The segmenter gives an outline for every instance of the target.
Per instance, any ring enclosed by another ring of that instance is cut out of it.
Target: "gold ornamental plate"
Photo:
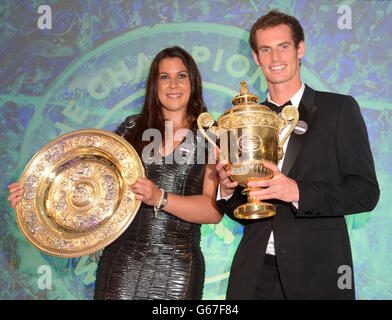
[[[125,139],[109,131],[96,129],[85,129],[71,132],[59,137],[48,144],[34,155],[23,172],[20,181],[23,187],[22,199],[16,207],[16,214],[18,226],[26,238],[34,247],[47,254],[59,257],[70,258],[78,257],[95,253],[111,243],[121,235],[133,220],[141,204],[127,186],[134,183],[137,178],[145,176],[142,163],[137,153]]]

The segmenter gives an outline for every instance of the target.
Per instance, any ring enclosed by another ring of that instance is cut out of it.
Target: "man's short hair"
[[[304,40],[304,34],[303,29],[298,20],[294,17],[280,12],[276,9],[269,11],[266,15],[261,16],[253,25],[250,34],[249,43],[253,51],[257,53],[258,51],[256,40],[256,31],[260,29],[265,29],[277,26],[277,25],[284,24],[290,27],[292,34],[293,40],[296,48],[298,48],[299,43]]]

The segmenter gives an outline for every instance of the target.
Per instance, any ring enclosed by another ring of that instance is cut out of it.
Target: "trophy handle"
[[[297,108],[291,105],[287,105],[289,106],[284,107],[281,113],[283,124],[280,129],[280,133],[287,125],[288,121],[292,121],[290,130],[287,133],[280,142],[278,148],[283,151],[283,146],[285,142],[295,128],[299,119],[299,113]]]
[[[197,119],[197,124],[200,131],[205,138],[213,145],[220,150],[220,149],[217,145],[207,134],[204,129],[204,127],[208,127],[214,135],[218,136],[217,131],[216,132],[217,127],[213,125],[215,121],[214,117],[209,113],[207,112],[203,112],[205,113],[200,114]]]

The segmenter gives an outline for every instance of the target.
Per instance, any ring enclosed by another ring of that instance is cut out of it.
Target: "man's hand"
[[[256,180],[248,182],[248,187],[260,187],[265,189],[250,192],[249,195],[255,197],[259,200],[274,199],[281,200],[287,202],[299,202],[299,192],[297,183],[293,180],[282,174],[279,169],[278,166],[270,162],[264,162],[264,167],[271,170],[274,175],[272,179],[264,180]]]
[[[238,184],[237,182],[233,182],[230,178],[231,174],[232,176],[232,171],[230,170],[226,170],[224,166],[228,163],[226,161],[222,160],[216,165],[216,169],[218,173],[219,177],[220,189],[220,196],[221,198],[225,198],[231,196],[234,192],[235,189]]]

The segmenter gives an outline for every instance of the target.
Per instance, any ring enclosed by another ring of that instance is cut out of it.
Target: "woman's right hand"
[[[10,194],[7,199],[10,201],[10,206],[11,208],[15,208],[16,204],[21,200],[21,198],[23,191],[23,187],[20,183],[17,182],[10,184],[8,187]]]

